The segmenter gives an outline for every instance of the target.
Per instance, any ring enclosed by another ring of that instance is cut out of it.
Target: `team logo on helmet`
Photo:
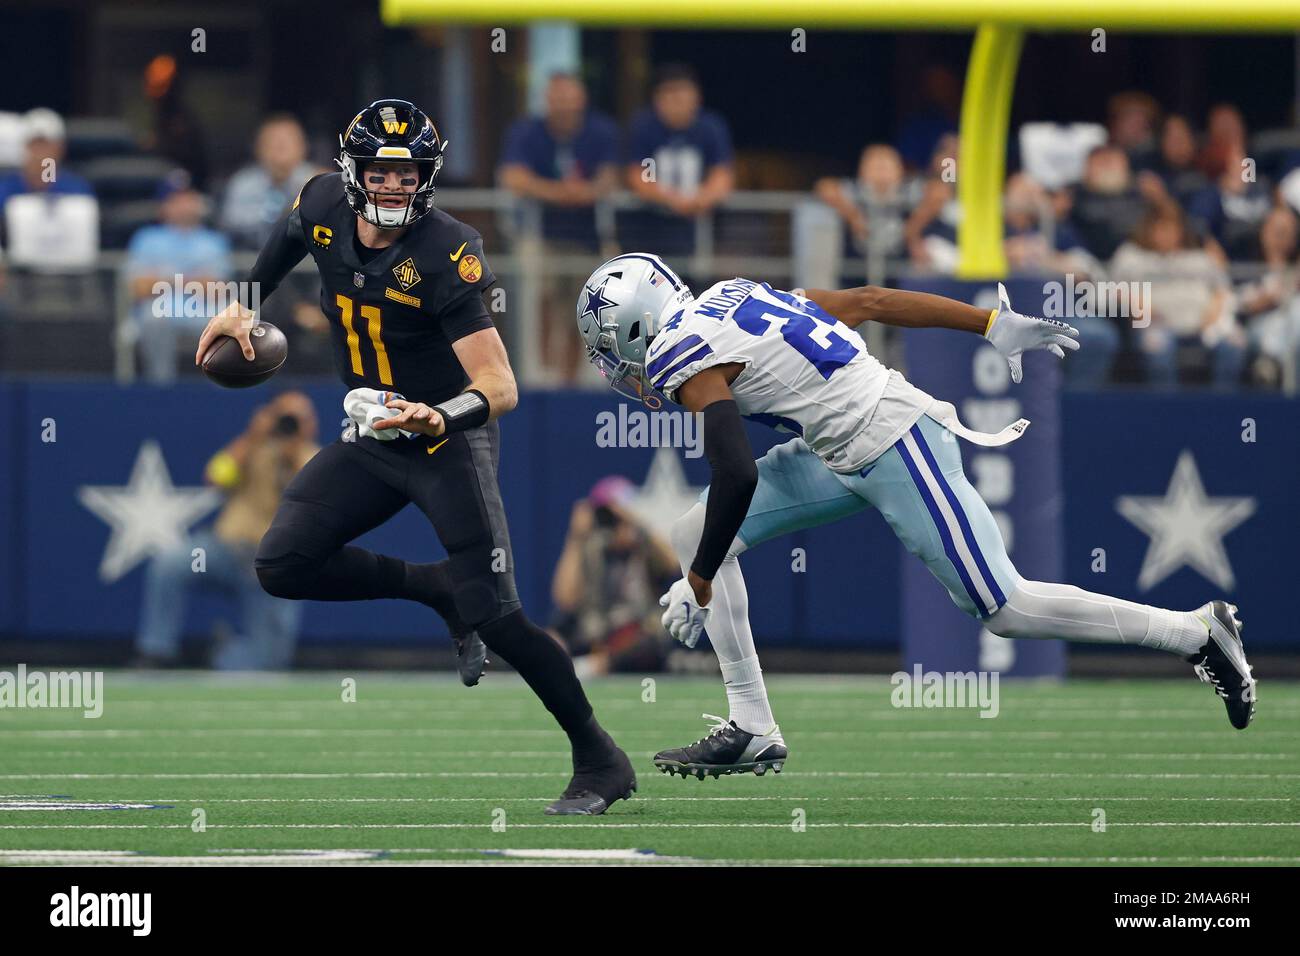
[[[612,307],[617,304],[605,296],[605,289],[610,277],[606,276],[597,287],[584,286],[585,298],[580,313],[580,317],[591,315],[599,325],[601,319],[601,313],[604,309]]]

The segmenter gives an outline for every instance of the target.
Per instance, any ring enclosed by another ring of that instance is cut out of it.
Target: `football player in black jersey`
[[[567,733],[573,748],[574,777],[548,813],[598,814],[636,789],[629,759],[597,722],[565,650],[524,615],[516,590],[507,527],[497,481],[499,434],[496,418],[514,408],[518,399],[513,373],[481,294],[494,282],[478,232],[433,206],[434,186],[445,144],[429,117],[407,101],[381,99],[358,114],[341,137],[340,172],[313,177],[275,228],[248,278],[263,300],[305,255],[312,254],[322,281],[322,308],[329,320],[338,371],[348,386],[401,395],[386,402],[392,416],[373,422],[375,432],[399,428],[404,436],[382,441],[369,435],[348,435],[323,449],[292,481],[256,555],[256,571],[265,590],[283,598],[333,601],[402,598],[422,602],[444,616],[457,640],[463,680],[473,684],[482,668],[482,644],[517,670]],[[449,556],[438,564],[415,564],[352,546],[351,540],[388,520],[410,501],[425,512]],[[233,305],[208,323],[197,348],[196,363],[218,335],[232,335],[250,359],[254,354],[250,332],[257,319],[246,302]]]

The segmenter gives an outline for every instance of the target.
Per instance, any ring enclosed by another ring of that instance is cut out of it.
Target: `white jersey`
[[[680,385],[704,369],[724,363],[739,363],[745,366],[730,387],[741,413],[747,418],[801,435],[809,448],[838,473],[853,474],[889,449],[934,403],[934,399],[873,358],[858,334],[806,298],[740,277],[711,286],[655,335],[645,365],[654,387],[674,401]]]

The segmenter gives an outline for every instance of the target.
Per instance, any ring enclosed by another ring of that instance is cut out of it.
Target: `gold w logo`
[[[405,134],[408,124],[406,121],[384,120],[384,126],[385,132],[389,134]]]

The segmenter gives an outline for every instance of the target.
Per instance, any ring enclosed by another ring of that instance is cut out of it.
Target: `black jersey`
[[[469,380],[451,346],[456,339],[493,326],[480,294],[496,281],[484,257],[481,237],[474,229],[436,208],[413,224],[395,244],[363,259],[357,250],[356,215],[345,200],[340,173],[311,178],[273,232],[250,275],[262,298],[268,297],[285,274],[309,252],[321,273],[321,307],[329,321],[336,367],[347,386],[395,390],[414,402],[438,403],[462,391]]]

